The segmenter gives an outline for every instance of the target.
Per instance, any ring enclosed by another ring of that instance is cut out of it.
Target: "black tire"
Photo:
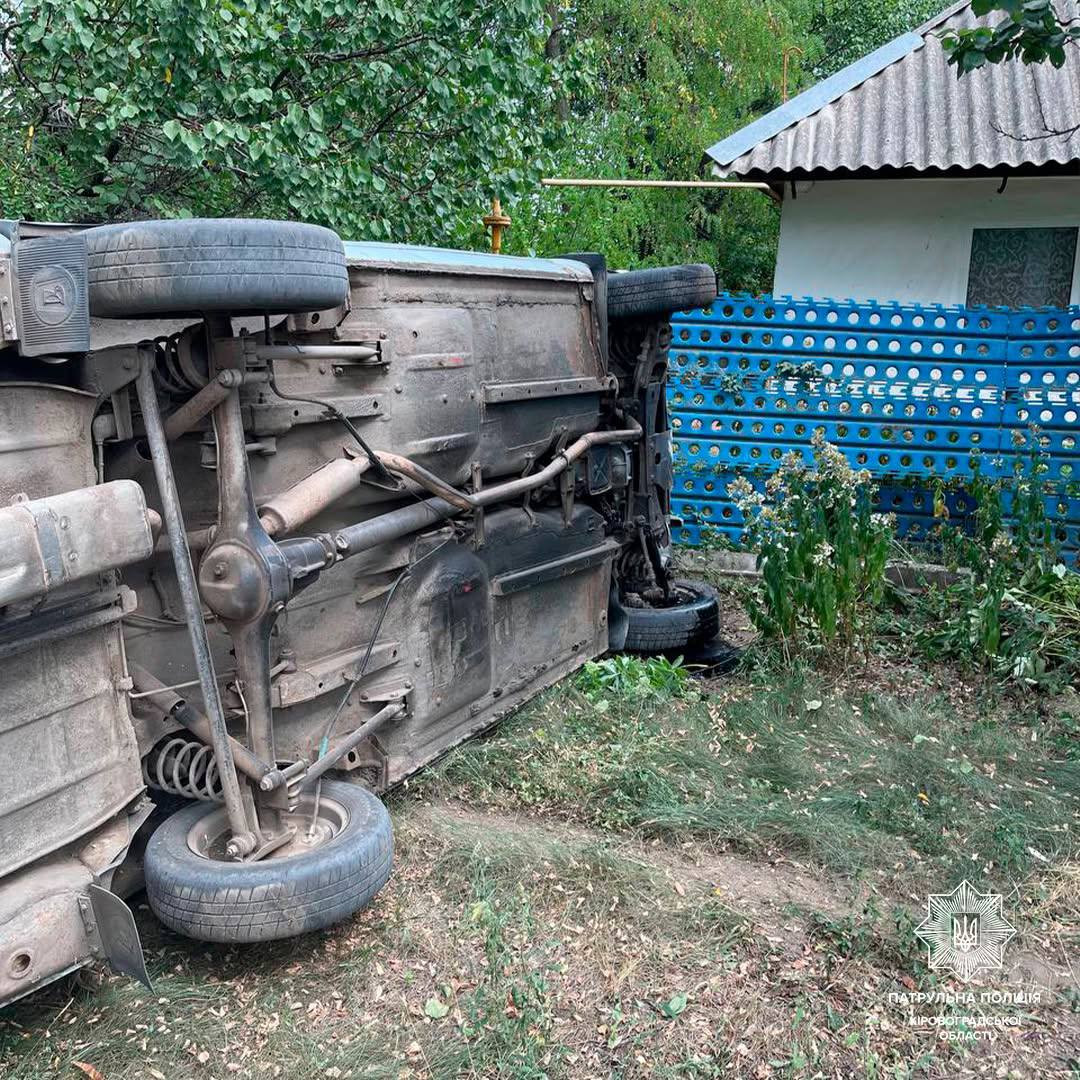
[[[197,803],[170,816],[152,835],[146,849],[144,866],[147,897],[153,912],[164,925],[188,937],[206,941],[243,944],[291,937],[336,924],[367,904],[387,881],[391,870],[393,843],[390,817],[380,800],[360,785],[323,780],[321,795],[348,810],[348,825],[324,844],[289,858],[271,858],[251,863],[219,861],[198,855],[187,844],[188,833],[196,822],[219,809],[215,804]]]
[[[719,631],[719,608],[717,595],[713,589],[703,583],[685,580],[672,582],[677,589],[690,594],[690,600],[668,607],[625,607],[629,620],[624,651],[652,655],[682,651],[714,638]]]
[[[673,312],[705,307],[718,296],[715,271],[707,264],[689,264],[611,274],[607,278],[607,308],[609,319],[634,319],[669,315]]]
[[[310,224],[252,219],[183,219],[124,223],[90,228],[83,233],[88,247],[88,288],[90,315],[104,317],[159,317],[211,313],[242,315],[325,310],[343,303],[349,290],[343,243],[334,231]]]

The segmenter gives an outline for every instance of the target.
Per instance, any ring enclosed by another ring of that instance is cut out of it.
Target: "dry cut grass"
[[[1080,1058],[1077,964],[1080,879],[1074,844],[1080,806],[1077,753],[1055,704],[1004,702],[922,671],[892,668],[845,674],[843,684],[761,669],[710,685],[633,664],[586,671],[392,797],[398,847],[395,878],[371,908],[335,930],[272,947],[229,950],[186,942],[158,928],[145,908],[137,913],[147,942],[155,991],[112,977],[96,992],[61,983],[0,1016],[0,1074],[7,1080],[81,1076],[81,1062],[108,1080],[196,1078],[702,1077],[927,1077],[1076,1075]],[[914,932],[928,890],[942,891],[963,877],[1000,893],[1020,935],[1008,950],[1009,970],[982,978],[981,987],[1042,989],[1039,1005],[979,1007],[1022,1017],[995,1042],[949,1043],[914,1028],[895,995],[957,987],[928,968]]]

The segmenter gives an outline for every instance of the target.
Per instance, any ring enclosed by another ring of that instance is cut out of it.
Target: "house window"
[[[982,304],[1015,308],[1026,306],[1066,307],[1070,301],[1077,242],[1077,228],[1053,228],[973,229],[967,296],[968,305]]]

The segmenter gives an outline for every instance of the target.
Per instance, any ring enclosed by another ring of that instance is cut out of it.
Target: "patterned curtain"
[[[973,231],[967,297],[968,306],[983,304],[1013,308],[1046,306],[1067,307],[1070,300],[1077,241],[1077,227],[1061,228],[977,229]]]

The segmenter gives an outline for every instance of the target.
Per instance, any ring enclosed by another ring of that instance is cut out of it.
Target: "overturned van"
[[[0,1004],[98,958],[145,980],[137,930],[124,898],[144,886],[152,910],[166,926],[196,939],[240,944],[289,936],[329,925],[365,905],[389,877],[394,843],[380,794],[576,667],[611,648],[682,651],[716,635],[716,600],[703,588],[669,578],[671,450],[664,395],[668,314],[714,298],[713,271],[697,265],[609,275],[599,255],[539,260],[377,244],[348,244],[316,225],[254,220],[187,220],[82,227],[0,223]]]

